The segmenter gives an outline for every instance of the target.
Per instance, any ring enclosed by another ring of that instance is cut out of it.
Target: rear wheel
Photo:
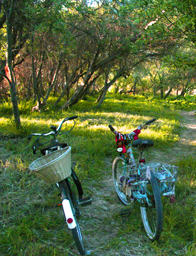
[[[112,168],[113,177],[114,185],[116,192],[120,200],[123,204],[128,205],[132,204],[133,201],[132,200],[127,194],[126,179],[125,174],[125,168],[126,162],[125,164],[125,159],[124,159],[120,157],[116,157],[114,160]],[[130,187],[129,188],[130,190]]]
[[[146,186],[146,190],[147,198],[149,200],[145,200],[140,208],[141,212],[141,215],[144,227],[147,234],[150,239],[154,241],[154,240],[158,240],[161,234],[163,225],[163,216],[162,207],[161,196],[157,180],[153,173],[154,172],[150,172],[151,177],[149,181]]]
[[[76,200],[75,196],[73,193],[69,182],[67,178],[66,180],[61,181],[59,185],[60,185],[60,189],[62,198],[62,200],[65,199],[69,200],[71,208],[74,218],[76,225],[76,227],[72,229],[71,229],[77,248],[81,255],[86,255],[85,252],[84,244],[82,235],[79,224],[77,218],[78,212],[79,212],[78,208],[78,204]]]

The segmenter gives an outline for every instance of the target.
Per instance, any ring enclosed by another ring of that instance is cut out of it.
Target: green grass
[[[54,204],[58,203],[58,192],[54,185],[46,185],[28,170],[28,166],[36,157],[31,150],[32,142],[27,140],[27,136],[33,132],[47,132],[51,124],[58,125],[58,121],[68,116],[78,115],[75,128],[68,136],[62,135],[62,141],[66,140],[72,147],[72,159],[75,163],[77,172],[82,181],[86,194],[92,194],[96,191],[102,191],[104,182],[106,178],[111,175],[111,168],[112,160],[116,155],[115,138],[108,128],[109,123],[113,125],[116,129],[124,133],[130,132],[140,124],[154,117],[159,119],[141,134],[141,138],[147,138],[155,140],[155,145],[152,151],[146,154],[153,161],[153,150],[167,155],[169,150],[176,145],[182,131],[180,127],[181,117],[178,112],[179,107],[174,103],[141,97],[120,96],[108,95],[102,106],[97,109],[93,100],[80,102],[67,111],[58,111],[49,107],[42,113],[35,112],[31,113],[32,102],[21,102],[19,106],[21,115],[22,129],[17,131],[14,123],[10,118],[12,114],[10,104],[6,103],[1,104],[0,131],[1,142],[0,147],[0,174],[1,180],[0,187],[1,203],[0,208],[1,220],[0,255],[4,256],[23,255],[35,256],[76,255],[77,251],[73,245],[73,240],[65,225],[61,208],[53,208]],[[114,251],[120,251],[124,248],[133,247],[132,254],[141,255],[195,255],[196,241],[196,214],[195,210],[196,194],[196,164],[195,155],[184,159],[180,155],[177,164],[180,168],[176,191],[177,202],[172,205],[164,202],[164,230],[160,243],[150,243],[146,237],[142,227],[138,207],[134,209],[130,217],[124,219],[120,218],[118,212],[109,212],[104,220],[100,218],[100,223],[91,234],[84,230],[87,236],[95,235],[99,232],[106,236],[108,230],[115,230],[115,235],[111,235],[101,246],[104,255],[114,255]],[[112,206],[116,201],[115,195],[111,197],[106,194],[104,200]],[[93,224],[99,219],[90,220],[86,213],[84,220]],[[64,131],[71,127],[71,123],[63,127]],[[192,101],[189,109],[192,110],[194,102]],[[109,229],[103,229],[105,224]]]

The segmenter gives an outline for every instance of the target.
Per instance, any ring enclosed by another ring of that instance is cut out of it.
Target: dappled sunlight
[[[182,138],[181,141],[181,143],[187,146],[187,145],[192,146],[196,146],[196,141],[194,141],[184,138]]]
[[[21,118],[22,125],[24,122],[24,124],[28,122],[29,123],[43,124],[46,125],[55,124],[57,125],[61,123],[59,122],[61,122],[63,118],[59,119],[59,121],[53,121],[55,120],[51,118],[49,119],[44,119],[41,117],[37,118],[31,117],[33,118]],[[11,122],[10,118],[0,118],[0,124],[4,123],[8,123]]]
[[[155,117],[157,121],[149,126],[147,130],[142,130],[140,137],[155,140],[155,148],[163,148],[169,144],[170,146],[175,142],[179,140],[179,123],[177,114],[171,110],[169,112],[167,106],[166,110],[160,101],[158,105],[156,100],[155,103],[143,98],[136,99],[132,97],[125,98],[125,100],[120,100],[112,97],[106,99],[101,107],[102,108],[89,108],[89,111],[81,109],[86,109],[84,104],[88,105],[86,101],[79,103],[72,109],[68,109],[70,110],[56,113],[54,111],[45,113],[33,113],[29,117],[23,116],[21,118],[22,125],[28,134],[35,132],[48,132],[50,129],[50,125],[54,125],[58,126],[62,119],[68,116],[79,116],[76,120],[75,127],[69,137],[69,141],[78,136],[85,137],[89,139],[99,138],[101,142],[105,134],[108,134],[107,138],[111,140],[112,135],[108,127],[110,123],[116,130],[122,133],[129,133],[138,128],[138,126]],[[6,126],[6,134],[14,130],[13,126],[13,122],[10,122],[9,118],[0,118],[0,129],[5,131]],[[62,127],[62,132],[66,131],[73,126],[73,122],[71,121],[65,123]]]
[[[196,188],[196,179],[192,179],[190,182],[190,186]]]
[[[20,118],[22,123],[25,122],[23,123],[27,122],[32,123],[47,124],[51,122],[55,123],[54,122],[51,118],[51,120],[47,119],[49,120],[45,120],[40,117],[39,119],[35,118],[31,119],[27,118]],[[8,123],[10,122],[10,118],[0,118],[0,124],[3,123]]]
[[[196,140],[195,141],[191,141],[190,144],[190,145],[195,146],[196,146]]]

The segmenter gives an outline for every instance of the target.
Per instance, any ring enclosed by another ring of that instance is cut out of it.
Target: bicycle
[[[154,145],[154,141],[146,139],[138,139],[142,129],[147,128],[147,126],[157,120],[154,118],[141,125],[131,133],[125,134],[118,132],[110,125],[109,126],[110,130],[114,133],[117,146],[117,151],[120,155],[114,159],[112,167],[113,178],[115,190],[121,202],[125,205],[133,205],[133,202],[139,202],[142,221],[147,235],[152,241],[159,239],[163,229],[163,210],[161,196],[170,197],[171,201],[174,201],[175,195],[175,184],[178,167],[172,165],[168,165],[157,163],[146,164],[144,156],[144,151],[148,149]],[[137,162],[135,159],[132,148],[139,150],[139,157]]]
[[[62,120],[58,127],[54,126],[55,125],[50,126],[51,130],[50,132],[39,134],[41,133],[33,133],[29,136],[29,140],[34,136],[39,136],[34,142],[32,148],[35,155],[37,150],[37,149],[41,147],[40,151],[43,156],[35,160],[29,167],[37,176],[43,180],[48,184],[56,184],[56,186],[60,191],[61,198],[62,202],[62,206],[68,228],[72,231],[72,233],[75,243],[80,255],[90,255],[90,251],[86,251],[84,244],[82,235],[80,227],[78,221],[78,217],[80,214],[79,205],[84,206],[92,203],[91,197],[83,197],[83,189],[80,181],[74,170],[71,166],[71,147],[66,144],[68,143],[59,143],[56,136],[68,133],[74,128],[75,124],[75,120],[77,116],[72,117],[68,117]],[[70,130],[60,134],[63,123],[73,119],[74,123]],[[79,198],[76,198],[72,183],[76,186],[76,190]],[[45,140],[43,139],[49,136],[50,140],[41,143],[39,139]]]

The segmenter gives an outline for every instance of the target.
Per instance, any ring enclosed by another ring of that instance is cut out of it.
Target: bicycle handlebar
[[[145,125],[147,125],[157,120],[155,119],[157,118],[154,118],[150,120],[145,123]]]
[[[60,132],[62,126],[65,121],[73,120],[77,118],[77,116],[72,116],[74,117],[68,117],[62,120],[58,127],[57,128],[54,126],[49,127],[53,130],[47,133],[41,133],[43,134],[39,133],[33,133],[30,135],[29,135],[28,139],[30,140],[32,136],[47,136],[57,134]]]
[[[154,118],[141,125],[139,125],[140,130],[146,125],[148,125],[153,122],[157,120],[158,119]],[[114,134],[115,130],[112,125],[107,126],[110,128],[111,132],[113,132]],[[130,134],[131,134],[131,133],[130,132]]]
[[[58,127],[56,129],[56,126],[51,126],[49,127],[53,130],[47,133],[33,133],[30,135],[28,137],[29,141],[32,137],[33,136],[38,136],[38,137],[33,144],[32,149],[33,147],[33,151],[34,155],[36,152],[36,148],[44,144],[39,144],[39,139],[43,136],[48,136],[53,135],[55,139],[56,137],[60,131],[64,122],[71,120],[73,120],[77,118],[77,116],[71,116],[73,117],[68,117],[62,120]],[[69,131],[66,132],[66,133],[71,131],[74,128],[75,124],[75,122],[73,126]],[[62,134],[64,134],[63,132]]]
[[[77,118],[79,116],[71,116],[73,117],[68,117],[63,120],[62,121],[59,125],[57,129],[56,128],[56,133],[58,133],[61,129],[62,126],[65,121],[73,120]]]
[[[111,126],[113,125],[109,125],[110,130],[113,132],[116,130]]]

